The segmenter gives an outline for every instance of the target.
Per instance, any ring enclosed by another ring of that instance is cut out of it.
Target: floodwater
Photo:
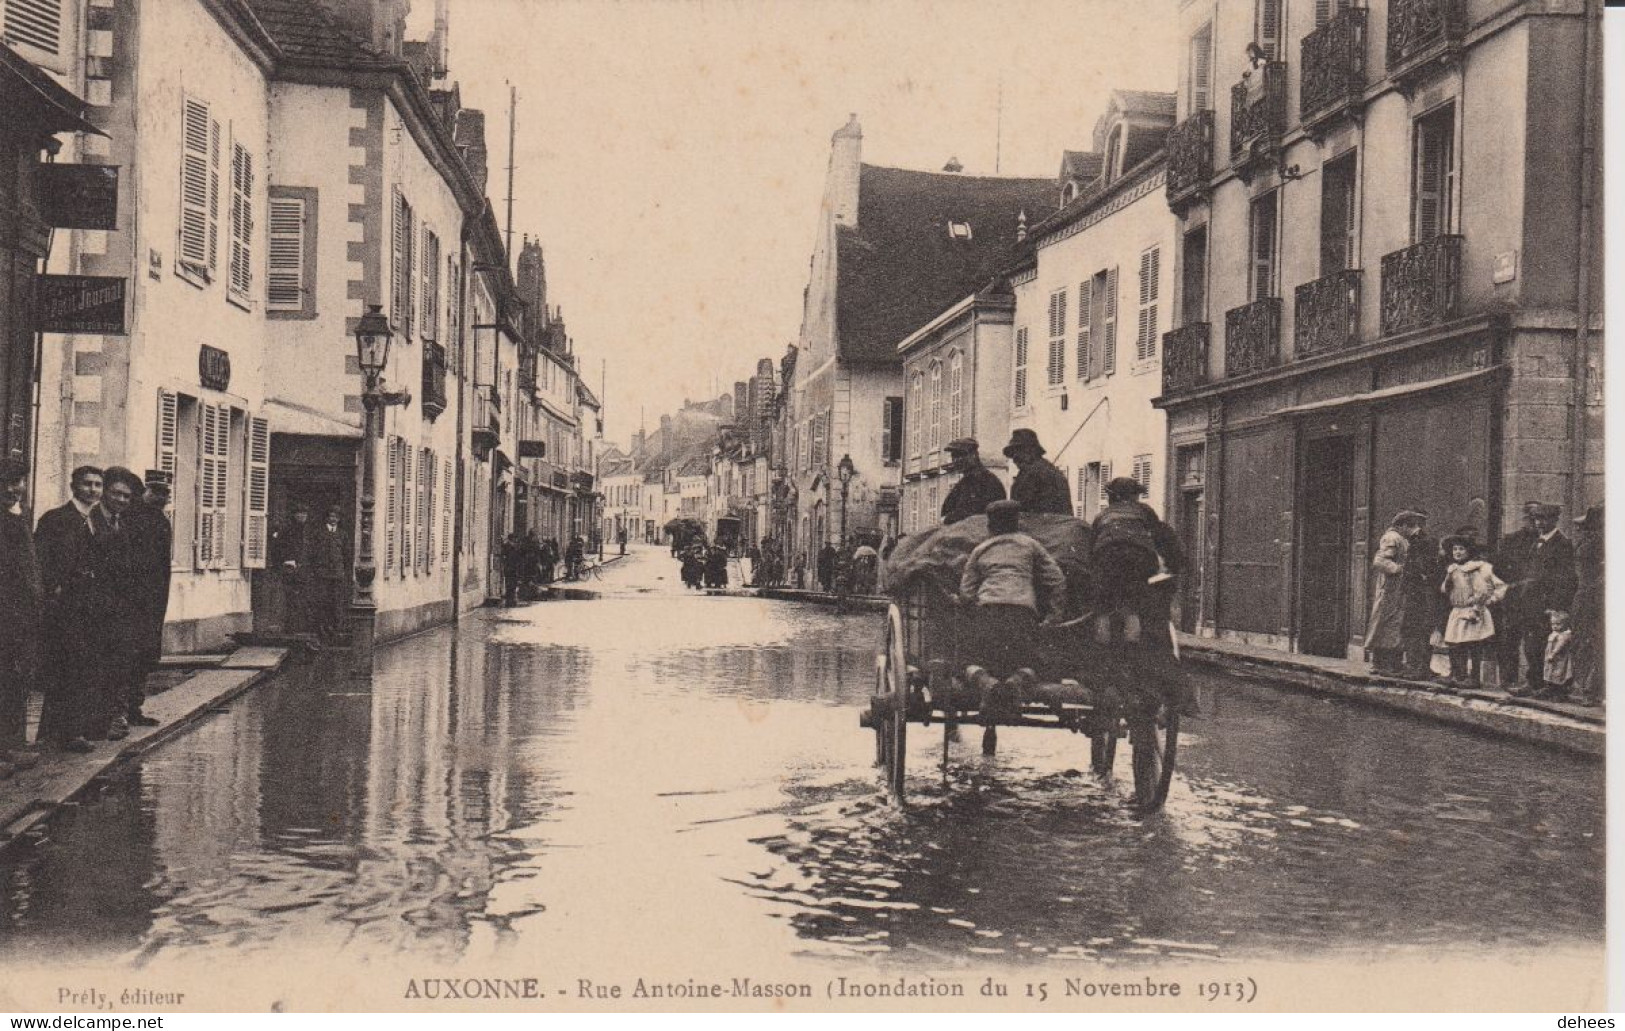
[[[588,585],[602,597],[483,612],[383,650],[371,688],[311,668],[282,677],[149,755],[97,797],[54,818],[48,843],[1,865],[0,961],[73,957],[131,963],[296,949],[363,960],[490,961],[518,954],[608,962],[627,949],[871,959],[906,964],[1189,961],[1258,957],[1441,955],[1601,944],[1604,891],[1602,765],[1351,705],[1202,677],[1204,718],[1188,723],[1166,811],[1141,817],[1127,807],[1128,748],[1120,749],[1117,784],[1103,784],[1087,772],[1087,739],[1058,731],[1006,731],[992,759],[969,732],[941,772],[941,730],[910,729],[911,806],[898,811],[880,795],[872,735],[856,722],[872,687],[879,618],[787,603],[682,594],[671,559],[650,548]]]

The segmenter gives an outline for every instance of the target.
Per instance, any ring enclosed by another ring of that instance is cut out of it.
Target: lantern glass
[[[850,482],[855,475],[855,467],[850,455],[844,455],[837,468],[838,477],[843,484]]]
[[[358,362],[363,372],[369,375],[381,375],[387,365],[389,350],[393,334],[387,318],[382,314],[380,305],[369,305],[367,313],[357,322],[355,332]]]

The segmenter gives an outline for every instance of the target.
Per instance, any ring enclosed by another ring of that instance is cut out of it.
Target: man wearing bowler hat
[[[999,478],[981,463],[979,455],[979,444],[974,438],[965,437],[952,440],[946,448],[951,460],[950,469],[959,474],[959,478],[950,491],[941,508],[943,525],[951,525],[971,516],[983,514],[989,504],[1006,499],[1006,491]]]
[[[1521,690],[1508,686],[1513,695],[1545,697],[1564,694],[1566,689],[1549,685],[1544,678],[1544,650],[1549,627],[1548,613],[1552,611],[1570,611],[1577,585],[1574,548],[1568,538],[1556,528],[1562,509],[1554,504],[1541,504],[1532,512],[1536,536],[1522,580],[1519,602],[1524,657],[1527,663],[1526,686]]]
[[[1019,470],[1012,484],[1011,499],[1020,505],[1022,511],[1031,514],[1056,514],[1069,516],[1073,515],[1069,487],[1065,476],[1056,466],[1044,459],[1045,450],[1032,429],[1015,429],[1009,442],[1002,453],[1016,462]]]

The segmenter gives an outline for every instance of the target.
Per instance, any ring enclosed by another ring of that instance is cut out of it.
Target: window
[[[1276,277],[1277,206],[1278,196],[1275,190],[1253,200],[1251,208],[1251,241],[1250,245],[1251,265],[1250,301],[1276,297],[1278,293]]]
[[[1416,121],[1413,191],[1414,242],[1420,243],[1453,232],[1453,203],[1456,172],[1454,160],[1454,105],[1448,105]]]
[[[385,555],[384,570],[386,574],[395,567],[396,556],[399,552],[398,537],[400,518],[400,499],[402,478],[401,467],[402,440],[392,436],[388,440],[387,449],[385,524]]]
[[[252,203],[254,174],[252,153],[239,144],[234,143],[232,149],[230,215],[229,268],[228,291],[246,301],[252,288],[252,241],[254,220]]]
[[[1255,9],[1255,41],[1269,61],[1281,60],[1281,42],[1284,0],[1256,0]]]
[[[1048,321],[1049,335],[1047,371],[1047,382],[1051,387],[1062,384],[1064,377],[1067,291],[1063,289],[1052,292],[1049,299]]]
[[[924,374],[917,371],[911,376],[909,389],[910,401],[910,410],[907,425],[910,455],[918,458],[922,453],[924,421]]]
[[[313,211],[308,210],[310,199],[305,196],[278,196],[273,193],[269,201],[266,311],[314,313],[314,298],[308,268],[308,260],[314,250],[307,241],[307,233],[314,229]]]
[[[1207,239],[1207,227],[1203,225],[1185,234],[1183,241],[1183,255],[1181,279],[1181,313],[1183,326],[1207,321],[1206,293]]]
[[[423,246],[421,258],[422,277],[422,298],[421,332],[424,340],[433,341],[439,339],[439,292],[440,246],[437,235],[426,227],[423,231]]]
[[[1341,270],[1357,267],[1355,224],[1356,218],[1356,155],[1353,151],[1323,165],[1322,184],[1320,238],[1321,275],[1325,276]]]
[[[217,266],[220,154],[220,126],[212,117],[208,103],[192,96],[185,96],[183,103],[183,140],[180,229],[177,250],[180,267],[187,273],[208,282]]]
[[[246,473],[243,530],[242,564],[244,568],[265,569],[268,544],[268,522],[270,439],[268,420],[262,417],[248,417],[245,438],[245,467]]]
[[[1121,163],[1122,155],[1123,127],[1119,125],[1112,129],[1109,135],[1105,155],[1104,178],[1108,183],[1118,178],[1123,169]]]
[[[886,397],[883,402],[882,435],[881,449],[883,461],[896,462],[902,458],[903,408],[903,397]]]
[[[0,11],[3,15],[0,31],[12,44],[25,46],[42,51],[54,58],[61,54],[64,28],[64,13],[63,0],[0,0]]]
[[[968,430],[965,424],[964,391],[964,353],[959,351],[953,351],[949,364],[949,395],[950,399],[948,433],[949,441],[967,435]]]
[[[196,544],[195,566],[204,569],[223,569],[240,565],[240,556],[231,546],[241,541],[241,528],[233,517],[242,514],[242,471],[240,462],[233,462],[232,454],[242,454],[244,428],[241,412],[235,414],[230,406],[199,401],[192,406],[196,419],[195,519],[193,524]]]
[[[1013,404],[1018,408],[1026,406],[1028,402],[1027,393],[1028,353],[1028,330],[1024,326],[1016,331],[1014,362]]]
[[[944,400],[943,385],[943,369],[940,361],[933,361],[930,366],[930,408],[928,448],[933,452],[939,451],[943,443],[941,433],[942,429]]]
[[[1136,346],[1136,360],[1144,361],[1155,357],[1157,352],[1158,308],[1160,272],[1160,247],[1152,247],[1142,252],[1140,257],[1138,326]]]
[[[1315,0],[1315,25],[1317,29],[1323,26],[1333,18],[1336,14],[1340,14],[1351,6],[1350,0]]]
[[[1080,283],[1078,289],[1077,354],[1077,378],[1086,379],[1091,377],[1093,365],[1092,349],[1093,345],[1092,320],[1094,285],[1092,279]]]
[[[392,266],[393,271],[391,317],[395,329],[407,340],[412,338],[414,265],[413,258],[413,210],[398,190],[395,195],[393,230]]]
[[[1187,102],[1189,115],[1208,110],[1212,107],[1212,59],[1213,29],[1211,23],[1202,26],[1190,39],[1188,67],[1189,71]]]
[[[1105,484],[1110,478],[1110,463],[1102,462],[1086,463],[1078,473],[1078,503],[1079,517],[1086,520],[1094,519],[1105,500]]]
[[[1086,378],[1091,379],[1113,374],[1115,370],[1117,323],[1118,268],[1113,268],[1100,271],[1091,280],[1089,286],[1092,296],[1089,304],[1091,321],[1088,336],[1088,344]]]
[[[1152,456],[1147,453],[1133,457],[1132,478],[1145,490],[1149,492],[1151,488],[1152,468]]]

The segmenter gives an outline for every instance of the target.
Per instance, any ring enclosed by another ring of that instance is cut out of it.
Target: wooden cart
[[[1092,612],[1055,628],[1044,627],[1035,651],[1044,657],[1027,677],[1019,673],[1002,681],[964,663],[961,651],[970,614],[930,587],[918,587],[890,606],[886,614],[885,643],[876,660],[876,686],[871,705],[859,722],[876,733],[876,763],[885,770],[887,788],[899,804],[905,795],[905,759],[908,724],[943,724],[943,763],[958,726],[983,726],[983,751],[990,755],[996,748],[998,727],[1021,727],[1071,731],[1089,737],[1092,770],[1106,779],[1113,774],[1118,740],[1126,736],[1132,751],[1133,803],[1144,812],[1160,809],[1167,797],[1175,765],[1183,690],[1174,643],[1157,600],[1131,620],[1122,611]]]

